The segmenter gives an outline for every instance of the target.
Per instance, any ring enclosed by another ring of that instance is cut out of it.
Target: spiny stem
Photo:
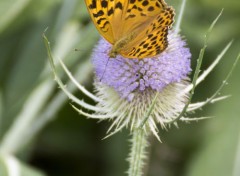
[[[132,138],[131,141],[131,149],[128,160],[130,165],[129,168],[128,172],[128,176],[142,176],[143,174],[143,167],[147,158],[147,155],[146,148],[148,145],[147,139],[147,135],[145,134],[144,130],[140,128],[136,128],[133,132]]]
[[[157,99],[159,94],[159,92],[157,92],[149,108],[146,113],[146,114],[140,124],[138,128],[143,128],[145,124],[149,118],[153,110]]]

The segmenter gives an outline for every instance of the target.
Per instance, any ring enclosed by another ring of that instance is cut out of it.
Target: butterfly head
[[[119,53],[117,51],[117,49],[116,51],[113,47],[112,50],[110,50],[109,54],[108,54],[110,58],[116,58],[116,57]]]
[[[128,43],[129,42],[133,39],[135,35],[133,34],[135,33],[132,33],[128,35],[115,42],[112,46],[112,48],[109,53],[109,57],[112,58],[116,58],[117,55],[120,54],[123,56],[121,52],[125,47]]]

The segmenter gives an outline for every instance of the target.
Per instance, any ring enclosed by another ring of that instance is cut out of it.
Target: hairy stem
[[[148,147],[147,136],[143,130],[138,128],[133,131],[132,138],[130,141],[131,143],[131,149],[128,160],[130,165],[129,164],[128,176],[142,176],[143,174],[143,167],[148,156],[146,151],[147,145]]]

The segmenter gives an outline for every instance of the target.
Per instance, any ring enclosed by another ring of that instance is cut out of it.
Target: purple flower
[[[168,85],[172,83],[177,83],[186,78],[190,71],[191,71],[190,64],[191,53],[187,47],[185,42],[180,36],[173,32],[171,32],[168,36],[169,45],[167,49],[158,55],[152,58],[138,59],[128,59],[123,57],[119,55],[115,58],[109,58],[108,53],[112,46],[108,42],[103,39],[101,39],[94,50],[92,57],[92,61],[95,68],[96,76],[97,81],[99,81],[113,88],[122,98],[126,98],[128,101],[132,101],[135,96],[135,94],[141,92],[149,90],[155,90],[160,92]]]

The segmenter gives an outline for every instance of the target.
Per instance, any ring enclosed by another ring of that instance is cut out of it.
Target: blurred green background
[[[127,129],[106,140],[102,140],[111,122],[98,122],[78,115],[69,104],[70,102],[54,81],[47,58],[47,53],[42,38],[42,33],[48,28],[46,34],[51,42],[54,57],[63,59],[67,66],[83,85],[92,91],[93,72],[90,60],[91,51],[100,36],[90,20],[83,0],[0,0],[0,150],[0,176],[6,176],[7,172],[6,158],[13,156],[21,165],[22,176],[46,175],[53,176],[122,176],[127,169],[128,142],[129,136]],[[221,93],[221,95],[233,95],[226,100],[205,107],[203,111],[199,111],[192,116],[214,116],[215,118],[191,124],[179,124],[179,128],[172,127],[168,132],[160,130],[160,135],[163,143],[159,143],[155,138],[150,139],[151,145],[149,149],[151,158],[145,169],[149,176],[240,176],[240,81],[239,77],[240,71],[240,65],[238,65],[228,84]],[[194,69],[199,51],[203,44],[203,37],[209,26],[224,7],[223,15],[212,32],[202,68],[207,68],[222,50],[228,42],[234,39],[234,43],[226,54],[221,62],[205,81],[197,89],[193,101],[200,101],[210,97],[221,84],[232,65],[240,50],[240,0],[188,0],[182,24],[182,33],[185,37],[192,52],[192,65]],[[181,4],[179,0],[168,0],[167,3],[175,7],[177,15]],[[92,103],[72,86],[67,87],[80,98]],[[68,80],[59,68],[59,73],[67,84]],[[75,51],[76,47],[80,51]]]

